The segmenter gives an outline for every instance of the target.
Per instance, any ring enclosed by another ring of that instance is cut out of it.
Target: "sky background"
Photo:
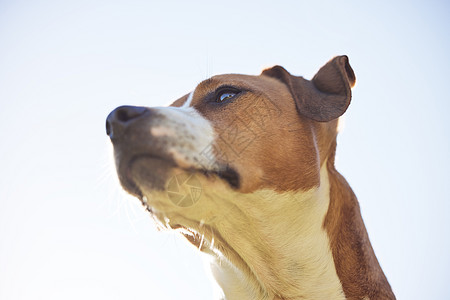
[[[149,1],[18,1],[0,0],[0,299],[10,300],[29,299],[140,299],[212,299],[213,290],[201,254],[176,234],[157,232],[152,221],[135,199],[125,195],[118,185],[111,157],[111,147],[105,132],[105,118],[112,109],[123,104],[154,106],[165,105],[192,90],[196,84],[214,74],[229,73],[259,74],[263,68],[279,63],[294,74],[311,78],[320,67],[335,55],[347,54],[357,77],[352,102],[345,118],[345,127],[338,140],[337,166],[357,194],[373,247],[398,299],[450,299],[450,143],[449,102],[450,4],[446,1]]]

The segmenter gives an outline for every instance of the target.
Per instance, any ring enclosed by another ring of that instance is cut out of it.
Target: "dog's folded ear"
[[[293,76],[281,66],[275,66],[269,69],[264,70],[261,75],[269,76],[278,79],[287,85],[296,103],[298,112],[304,116],[319,122],[326,122],[337,118],[343,114],[347,109],[351,100],[351,89],[355,83],[355,75],[349,63],[347,56],[339,56],[332,59],[320,69],[310,82],[302,77]]]

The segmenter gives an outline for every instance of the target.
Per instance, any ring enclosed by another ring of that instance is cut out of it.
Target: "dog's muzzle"
[[[126,106],[120,106],[111,112],[108,116],[106,122],[106,133],[109,136],[114,147],[114,156],[119,179],[125,190],[140,198],[143,196],[137,182],[145,182],[148,187],[157,190],[163,190],[168,176],[168,172],[176,165],[171,155],[167,153],[168,138],[164,137],[155,137],[151,135],[150,130],[153,124],[164,117],[159,115],[156,110],[144,107]]]
[[[239,177],[236,171],[227,164],[222,164],[215,161],[206,161],[203,152],[207,151],[212,141],[201,138],[208,135],[204,130],[206,126],[200,122],[201,116],[191,112],[175,108],[152,108],[129,106],[120,106],[109,114],[106,121],[106,131],[114,147],[114,155],[119,179],[125,190],[140,198],[144,195],[141,190],[144,185],[146,190],[157,190],[162,191],[166,189],[166,184],[175,168],[190,172],[199,172],[205,175],[214,174],[229,183],[232,188],[239,188]]]

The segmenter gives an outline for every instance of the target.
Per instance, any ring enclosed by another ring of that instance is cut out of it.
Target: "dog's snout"
[[[108,116],[106,122],[106,131],[107,135],[111,138],[117,138],[121,136],[126,128],[140,118],[151,111],[147,108],[143,107],[129,106],[120,106],[112,111]]]

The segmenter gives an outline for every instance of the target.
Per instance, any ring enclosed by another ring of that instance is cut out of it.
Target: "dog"
[[[335,167],[336,138],[339,118],[348,108],[356,78],[347,56],[338,56],[326,63],[311,80],[292,75],[280,65],[265,70],[258,76],[231,74],[214,76],[202,82],[191,92],[166,107],[148,107],[120,106],[107,116],[106,129],[114,147],[115,161],[119,179],[124,189],[138,198],[162,227],[179,231],[191,243],[212,257],[212,272],[223,292],[224,299],[232,300],[345,299],[396,299],[376,258],[361,216],[358,201],[351,188]]]

